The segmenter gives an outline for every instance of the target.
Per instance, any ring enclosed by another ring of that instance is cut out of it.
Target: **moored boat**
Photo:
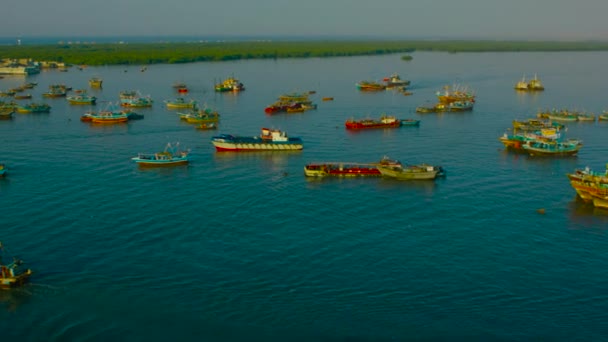
[[[109,124],[124,123],[129,120],[129,112],[121,111],[106,110],[102,110],[97,112],[90,111],[86,113],[81,117],[81,121],[86,122],[90,122],[98,124]]]
[[[221,82],[214,85],[214,88],[216,92],[229,92],[227,91],[237,92],[245,90],[243,83],[241,83],[237,78],[231,77],[227,78]]]
[[[604,111],[602,114],[598,115],[598,121],[608,121],[608,112]]]
[[[31,269],[22,269],[23,260],[14,257],[10,258],[5,248],[0,241],[0,289],[10,289],[16,287],[21,286],[26,283],[33,273]],[[4,258],[9,258],[13,260],[9,263],[5,263]]]
[[[383,176],[394,178],[400,180],[433,180],[440,176],[446,175],[442,167],[425,164],[408,165],[404,165],[400,162],[395,160],[391,160],[385,157],[381,162],[377,164],[377,168]]]
[[[216,122],[209,122],[207,123],[202,123],[196,126],[196,129],[201,130],[213,130],[217,129],[218,125]]]
[[[262,132],[260,136],[248,137],[229,135],[231,134],[222,134],[218,136],[214,136],[211,140],[217,151],[256,151],[267,150],[276,151],[303,150],[303,143],[301,138],[297,137],[288,137],[285,132],[275,129],[262,128]]]
[[[0,120],[7,119],[12,119],[14,115],[15,110],[12,108],[9,107],[5,108],[0,108]]]
[[[26,94],[16,94],[14,97],[14,99],[19,100],[27,99],[31,99],[32,97],[32,95],[28,93]]]
[[[345,122],[345,127],[348,129],[356,129],[379,128],[392,128],[401,127],[402,125],[413,126],[419,126],[419,120],[410,119],[402,120],[395,117],[383,114],[379,119],[366,119],[358,120],[350,119]]]
[[[91,77],[93,78],[89,79],[89,86],[92,88],[101,88],[102,86],[103,81],[101,78],[97,77]]]
[[[19,113],[49,113],[51,109],[51,106],[45,103],[31,103],[23,105],[18,105],[15,110]]]
[[[139,153],[137,157],[130,158],[140,166],[145,167],[170,166],[189,164],[190,159],[188,150],[179,150],[179,143],[174,144],[168,143],[164,150],[165,151],[154,153]]]
[[[0,163],[0,177],[4,177],[6,174],[7,170],[5,165]]]
[[[172,100],[165,100],[166,107],[171,109],[172,108],[193,108],[196,106],[197,102],[196,100],[192,99],[189,100],[182,97],[178,97]]]
[[[42,94],[43,97],[55,98],[60,97],[65,97],[67,94],[68,87],[64,85],[50,85],[48,91]]]
[[[304,168],[305,175],[311,177],[339,176],[342,177],[371,176],[382,176],[375,164],[348,163],[344,162],[327,162],[325,163],[313,163],[307,164]]]
[[[97,97],[88,95],[86,93],[82,93],[74,95],[66,96],[66,100],[72,105],[92,105],[96,104]]]
[[[475,102],[475,96],[474,92],[469,89],[465,86],[457,85],[451,86],[447,85],[443,87],[443,91],[438,91],[436,94],[440,104],[448,104],[459,101],[464,102]]]
[[[386,89],[386,85],[377,82],[371,81],[364,81],[366,80],[356,83],[357,88],[361,91],[382,91]]]
[[[391,89],[396,88],[403,89],[411,83],[409,82],[411,81],[402,79],[399,75],[395,73],[390,76],[383,79],[385,83],[385,88],[387,89]]]
[[[522,145],[523,150],[525,150],[531,156],[575,156],[578,152],[582,146],[582,142],[581,144],[580,141],[568,141],[564,142],[552,141],[544,141],[534,140]]]

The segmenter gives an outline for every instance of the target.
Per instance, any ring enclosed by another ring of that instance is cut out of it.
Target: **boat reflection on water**
[[[0,311],[3,311],[4,309],[9,312],[14,312],[22,305],[26,304],[30,300],[32,293],[26,289],[12,289],[9,291],[4,290],[0,290]]]
[[[575,194],[572,200],[568,205],[571,220],[578,225],[587,226],[604,230],[606,229],[600,227],[608,227],[608,209],[597,207],[591,203],[587,203],[582,200]]]
[[[221,151],[217,151],[213,154],[214,160],[219,162],[241,160],[250,160],[261,159],[279,161],[285,160],[289,158],[302,156],[302,150],[282,150],[272,151],[268,150],[266,151],[247,151],[241,152]]]

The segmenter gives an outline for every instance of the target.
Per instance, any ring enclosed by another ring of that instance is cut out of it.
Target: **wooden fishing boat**
[[[184,120],[189,123],[201,124],[204,123],[219,122],[220,114],[216,111],[209,109],[204,110],[199,110],[193,113],[186,114],[184,115],[180,115],[180,119]]]
[[[440,103],[444,104],[448,104],[459,101],[462,102],[475,102],[475,96],[474,92],[469,89],[465,86],[457,85],[451,86],[448,85],[444,86],[442,91],[437,91],[436,95]]]
[[[598,121],[608,121],[608,112],[604,111],[602,114],[598,115]]]
[[[15,111],[13,108],[8,107],[6,108],[0,108],[0,120],[12,119],[14,115]]]
[[[544,141],[534,140],[522,145],[522,148],[531,156],[575,156],[581,148],[582,144],[578,141],[568,141],[564,142],[552,141]]]
[[[16,111],[19,113],[49,113],[51,109],[51,106],[45,103],[28,103],[30,104],[20,105],[16,107]]]
[[[5,165],[4,164],[0,164],[0,177],[4,177],[6,174],[7,170]]]
[[[383,114],[379,119],[366,119],[358,120],[350,119],[345,122],[346,129],[356,129],[379,128],[392,128],[401,127],[402,125],[415,126],[419,125],[419,120],[409,119],[405,120],[401,120],[393,116]]]
[[[92,88],[102,88],[102,85],[103,81],[101,78],[97,77],[91,77],[93,78],[89,79],[89,86]]]
[[[446,175],[443,168],[439,166],[434,166],[426,164],[408,165],[404,165],[398,161],[389,159],[385,157],[381,162],[376,165],[381,174],[384,176],[401,180],[433,180],[440,176]]]
[[[324,163],[313,163],[307,164],[304,168],[305,175],[309,177],[320,177],[331,176],[346,177],[369,176],[380,176],[382,175],[375,164],[350,163],[344,162],[326,162]]]
[[[361,81],[355,84],[360,91],[382,91],[386,89],[386,85],[377,82],[371,81]]]
[[[583,169],[576,169],[575,172],[566,174],[569,180],[571,185],[576,191],[579,198],[586,202],[592,202],[594,194],[596,196],[604,197],[608,196],[608,165],[607,163],[605,172],[596,172],[587,167]]]
[[[197,101],[192,99],[188,100],[182,97],[178,97],[172,100],[164,100],[165,104],[168,109],[181,108],[193,108],[197,105]]]
[[[87,95],[86,93],[81,93],[79,94],[71,95],[66,97],[66,100],[72,105],[95,105],[96,103],[97,98],[94,96]]]
[[[111,124],[124,123],[129,120],[129,116],[128,112],[107,110],[102,110],[97,112],[93,112],[91,111],[86,113],[81,117],[81,121],[94,123],[99,124]]]
[[[153,103],[152,97],[148,96],[143,96],[137,91],[122,91],[119,93],[120,105],[126,107],[140,108],[143,107],[151,107]]]
[[[528,84],[528,90],[533,91],[542,91],[545,89],[543,84],[542,83],[538,78],[536,74],[535,74],[534,78],[529,81]]]
[[[31,99],[32,97],[32,95],[28,93],[29,94],[16,94],[14,97],[14,99],[19,100],[27,99]]]
[[[242,151],[261,151],[265,150],[276,151],[285,151],[302,150],[303,146],[302,139],[298,137],[288,137],[286,133],[282,131],[274,129],[262,128],[262,134],[259,136],[250,137],[236,136],[228,134],[222,134],[218,136],[214,136],[211,140],[217,151],[231,151],[235,152]]]
[[[525,91],[529,90],[528,87],[528,83],[525,79],[525,75],[524,75],[521,80],[517,82],[514,88],[519,91]]]
[[[228,78],[219,83],[215,84],[214,88],[216,92],[227,92],[231,91],[233,92],[237,92],[245,90],[245,88],[243,84],[237,79],[233,77],[228,77]]]
[[[139,153],[137,157],[133,157],[132,160],[142,167],[149,167],[172,166],[189,164],[190,159],[189,154],[190,150],[179,150],[179,143],[174,144],[168,143],[163,152],[151,153]]]
[[[67,95],[67,91],[72,89],[67,89],[69,88],[64,85],[50,85],[48,91],[42,94],[43,97],[55,98],[60,97],[64,97]]]
[[[322,101],[332,101],[335,99],[332,97],[324,97],[323,96]]]
[[[406,85],[407,87],[410,83],[411,82],[408,80],[403,80],[399,75],[395,73],[383,79],[385,83],[385,88],[388,89],[398,88],[404,90]]]
[[[27,282],[33,273],[31,269],[22,269],[23,261],[15,257],[10,257],[7,251],[0,241],[0,289],[10,289],[16,287],[21,286]],[[5,258],[9,258],[13,261],[5,263]]]

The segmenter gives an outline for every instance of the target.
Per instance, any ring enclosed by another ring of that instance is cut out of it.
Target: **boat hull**
[[[327,176],[348,177],[375,176],[381,176],[381,172],[376,167],[372,167],[361,165],[357,165],[349,164],[351,165],[336,163],[331,163],[327,164],[309,164],[304,167],[305,175],[309,177],[323,177]]]
[[[33,272],[29,269],[26,270],[26,271],[20,274],[13,277],[0,277],[0,289],[4,289],[5,290],[24,285],[29,279],[31,276]]]
[[[140,167],[165,167],[172,166],[185,165],[189,163],[189,159],[187,158],[178,158],[174,160],[166,161],[152,160],[148,160],[137,158],[133,158],[132,160],[136,162]]]
[[[411,167],[403,168],[397,168],[389,166],[385,166],[379,165],[378,169],[382,175],[400,180],[434,180],[439,174],[440,170],[434,167],[430,166],[424,166],[412,168]]]
[[[286,151],[303,150],[303,144],[301,143],[279,142],[281,143],[265,142],[226,142],[212,141],[217,151]]]

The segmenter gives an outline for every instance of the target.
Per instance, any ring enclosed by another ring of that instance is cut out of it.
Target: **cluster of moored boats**
[[[473,110],[475,102],[475,93],[466,87],[458,85],[451,86],[447,85],[442,90],[437,92],[436,95],[438,102],[434,104],[418,106],[416,109],[416,113],[426,113],[449,112],[460,112]]]
[[[532,118],[524,121],[514,120],[511,129],[498,138],[504,145],[507,149],[526,153],[532,156],[575,156],[583,146],[581,141],[577,139],[565,139],[564,134],[564,125],[547,119]]]

